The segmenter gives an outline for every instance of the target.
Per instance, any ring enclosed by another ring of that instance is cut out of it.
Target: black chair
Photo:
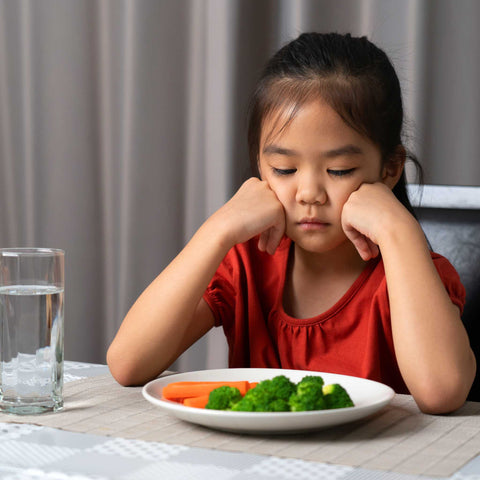
[[[477,360],[477,374],[468,398],[469,400],[480,401],[480,252],[480,187],[435,186],[431,185],[418,186],[409,185],[409,195],[420,223],[431,246],[432,250],[446,257],[451,262],[458,272],[466,291],[466,303],[462,319],[470,339],[471,346]]]

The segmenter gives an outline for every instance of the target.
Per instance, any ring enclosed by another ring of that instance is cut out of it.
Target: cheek
[[[351,194],[358,189],[363,182],[352,182],[354,183],[345,184],[338,188],[335,195],[333,202],[336,208],[341,212],[345,203],[347,202]]]
[[[289,205],[291,205],[295,197],[294,187],[290,185],[282,179],[282,181],[278,181],[277,179],[273,178],[268,178],[266,180],[272,190],[273,190],[284,209],[288,209]]]
[[[283,185],[281,186],[273,184],[274,185],[270,184],[270,188],[274,191],[277,197],[280,202],[284,207],[288,206],[289,202],[290,195],[288,189]]]

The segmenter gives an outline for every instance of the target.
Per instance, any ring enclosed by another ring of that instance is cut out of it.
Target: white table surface
[[[429,479],[434,477],[403,474],[300,460],[239,452],[231,452],[195,447],[79,433],[28,424],[0,423],[0,479],[17,480],[47,479],[52,480],[84,480],[121,479],[144,480],[148,479],[169,480],[221,480],[225,479],[264,480],[363,480],[367,479],[382,480],[400,480]],[[106,366],[72,362],[65,362],[65,382],[106,374],[108,370]],[[480,480],[480,457],[476,457],[447,479],[453,480]]]

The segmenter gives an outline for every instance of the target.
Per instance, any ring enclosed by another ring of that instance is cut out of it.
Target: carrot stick
[[[162,395],[165,399],[170,400],[183,399],[192,397],[196,397],[209,394],[212,390],[221,386],[229,386],[238,388],[241,394],[244,395],[249,388],[249,381],[228,381],[224,382],[218,381],[213,381],[211,382],[174,382],[165,386],[162,391]]]
[[[202,395],[193,397],[189,397],[180,399],[174,399],[185,406],[197,408],[205,408],[209,400],[209,393]],[[258,384],[258,382],[248,382],[248,389],[255,388]],[[198,384],[199,382],[181,382],[181,383],[189,386],[192,385]],[[207,382],[200,382],[202,383],[209,383]],[[231,383],[233,382],[228,382]]]
[[[184,407],[185,406],[199,408],[205,408],[209,400],[209,394],[205,394],[207,395],[203,395],[196,397],[185,398],[183,402]]]
[[[207,395],[203,395],[196,397],[191,397],[183,399],[183,405],[186,406],[198,408],[205,408],[209,400],[209,394],[205,394]],[[249,389],[255,388],[258,384],[258,382],[249,382],[249,386],[248,384]]]

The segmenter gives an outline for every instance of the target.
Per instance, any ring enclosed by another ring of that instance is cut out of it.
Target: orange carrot
[[[210,391],[209,393],[197,396],[182,398],[168,398],[164,396],[163,398],[175,401],[189,407],[200,408],[205,408],[209,400]],[[177,386],[180,383],[184,386],[196,386],[200,383],[203,384],[207,384],[210,386],[214,383],[219,383],[223,384],[218,386],[221,386],[225,384],[223,382],[177,382]],[[258,385],[258,382],[247,382],[248,384],[246,390],[254,388]],[[236,386],[237,382],[228,382],[228,386]],[[214,386],[212,390],[219,387]],[[244,385],[239,385],[242,387]],[[243,384],[243,380],[241,383]]]
[[[205,408],[209,400],[209,394],[205,394],[207,395],[203,395],[196,397],[185,398],[183,401],[183,405],[191,407],[200,408]]]
[[[168,400],[175,400],[201,396],[209,394],[212,390],[222,386],[229,386],[238,388],[243,397],[250,386],[248,381],[228,381],[224,382],[218,381],[212,381],[210,382],[174,382],[165,386],[162,391],[162,396]]]

